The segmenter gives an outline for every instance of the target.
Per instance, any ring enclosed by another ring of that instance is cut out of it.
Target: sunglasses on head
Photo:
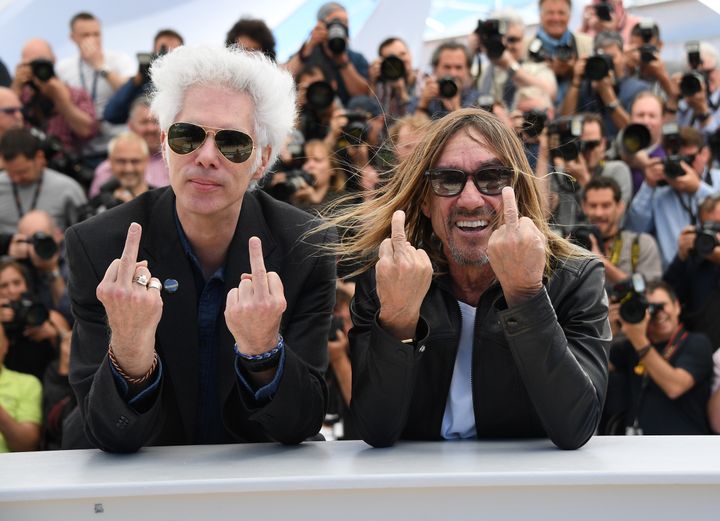
[[[167,137],[168,144],[171,150],[180,155],[185,155],[193,152],[203,145],[208,135],[212,134],[217,148],[223,156],[233,163],[243,163],[251,156],[254,146],[252,138],[247,134],[241,131],[232,129],[222,129],[197,125],[192,123],[180,122],[171,125],[168,130]]]
[[[432,190],[437,195],[443,197],[451,197],[460,194],[463,190],[469,177],[471,177],[476,188],[481,194],[492,196],[499,195],[504,187],[512,185],[513,173],[512,168],[500,165],[486,166],[473,173],[468,173],[459,169],[441,168],[428,170],[425,175],[429,177]]]

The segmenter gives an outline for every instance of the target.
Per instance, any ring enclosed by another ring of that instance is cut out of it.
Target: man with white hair
[[[334,259],[317,255],[317,246],[333,239],[332,234],[306,234],[314,225],[308,214],[277,201],[253,187],[274,160],[295,119],[295,97],[292,77],[263,55],[235,49],[203,47],[181,47],[155,61],[150,72],[156,91],[152,106],[161,126],[163,154],[170,170],[170,187],[147,193],[70,229],[66,235],[72,302],[76,320],[73,338],[70,378],[80,409],[69,418],[63,441],[65,447],[94,446],[108,451],[133,452],[143,446],[272,441],[294,444],[317,434],[324,418],[326,390],[322,375],[327,365],[327,342],[335,288]]]
[[[700,64],[694,72],[684,75],[680,84],[681,98],[678,104],[678,124],[684,126],[690,126],[702,132],[706,137],[716,132],[720,127],[720,55],[715,47],[707,42],[700,42],[699,46]],[[695,81],[690,80],[695,77]]]

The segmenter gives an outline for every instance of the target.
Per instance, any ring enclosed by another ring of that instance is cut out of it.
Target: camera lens
[[[32,242],[34,250],[39,257],[45,260],[51,259],[58,251],[58,247],[54,239],[50,236],[42,232],[37,232],[32,237]]]
[[[452,98],[456,96],[458,92],[458,87],[453,77],[442,77],[438,82],[439,92],[441,97],[448,99]]]
[[[698,256],[703,257],[710,255],[718,244],[714,230],[701,230],[698,231],[695,239],[693,248]]]
[[[348,34],[346,28],[340,20],[335,19],[327,22],[327,35],[328,47],[332,53],[338,55],[342,54],[346,51]]]
[[[702,76],[695,72],[691,72],[683,75],[681,79],[680,86],[681,95],[684,97],[689,97],[694,95],[702,90],[703,79]]]
[[[608,76],[610,71],[610,65],[606,57],[602,55],[594,55],[587,58],[584,74],[585,78],[592,81],[600,80]]]
[[[630,154],[634,154],[650,145],[651,138],[649,130],[645,125],[639,124],[630,124],[621,131],[621,137],[620,141],[623,149]]]
[[[333,102],[335,95],[335,93],[330,83],[323,81],[318,81],[311,84],[307,87],[306,96],[307,104],[312,108],[319,110],[323,110],[329,107]]]
[[[52,62],[48,60],[42,59],[38,59],[31,62],[30,64],[33,76],[39,80],[45,82],[55,76],[54,67]]]
[[[380,79],[383,81],[395,81],[404,77],[406,73],[405,66],[402,60],[396,56],[392,55],[382,60],[380,67]]]

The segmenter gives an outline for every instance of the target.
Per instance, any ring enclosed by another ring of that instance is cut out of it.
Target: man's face
[[[40,152],[33,158],[29,158],[23,155],[19,155],[11,160],[5,160],[5,169],[11,181],[16,184],[21,186],[31,184],[38,180],[44,168],[44,160]]]
[[[614,72],[616,78],[620,78],[625,75],[624,71],[625,65],[625,59],[624,55],[622,51],[618,46],[614,44],[610,44],[603,47],[599,49],[604,54],[611,57],[613,62]]]
[[[146,142],[151,154],[159,152],[160,148],[160,128],[157,120],[152,113],[149,107],[142,105],[138,105],[133,111],[128,121],[128,128],[132,131],[141,136]]]
[[[22,105],[18,97],[12,90],[4,88],[0,88],[0,138],[8,129],[20,127],[23,125]]]
[[[181,112],[175,117],[175,122],[186,122],[207,127],[239,130],[251,136],[256,147],[248,160],[239,164],[230,161],[222,155],[216,146],[213,135],[208,135],[201,147],[186,155],[180,155],[163,146],[169,168],[170,182],[177,199],[176,204],[179,217],[218,219],[222,221],[232,217],[236,218],[243,197],[252,179],[259,179],[267,166],[270,151],[268,146],[264,151],[259,149],[254,130],[254,104],[247,94],[234,92],[216,85],[194,85],[187,90]],[[256,171],[252,169],[258,154],[262,154],[260,166]],[[163,131],[163,144],[168,136]]]
[[[113,176],[119,180],[122,187],[132,191],[145,183],[145,176],[148,158],[144,153],[140,144],[134,141],[125,139],[120,139],[115,145],[109,159]]]
[[[0,298],[5,298],[11,301],[16,301],[20,299],[23,293],[28,292],[27,284],[21,273],[14,267],[8,267],[1,272],[0,273]]]
[[[660,309],[651,319],[648,324],[647,331],[648,335],[653,342],[659,342],[669,340],[679,325],[679,319],[681,308],[679,302],[673,302],[667,292],[663,289],[657,289],[646,296],[649,303],[659,305]]]
[[[487,247],[489,238],[493,230],[491,225],[502,207],[502,195],[490,196],[479,193],[472,180],[468,179],[462,191],[455,197],[440,197],[431,192],[427,200],[422,203],[422,213],[431,220],[433,231],[442,243],[444,253],[450,265],[462,270],[487,264]],[[433,168],[449,168],[462,170],[472,174],[485,165],[499,163],[498,159],[484,144],[482,136],[473,129],[464,129],[456,132],[448,141]]]
[[[393,55],[401,59],[408,74],[412,69],[412,57],[406,45],[401,40],[394,40],[391,44],[384,46],[380,52],[380,57],[383,58]]]
[[[707,146],[700,149],[696,145],[682,146],[678,149],[681,156],[688,156],[693,159],[688,165],[699,175],[703,175],[709,159],[710,154],[709,149]]]
[[[545,0],[540,7],[540,25],[548,35],[554,38],[560,38],[567,30],[570,18],[570,8],[566,0]]]
[[[465,52],[461,49],[446,49],[441,52],[439,58],[438,63],[435,69],[435,76],[438,78],[449,76],[453,77],[462,87],[469,81],[469,72],[467,64],[467,60]]]
[[[329,154],[327,149],[324,145],[315,143],[305,147],[306,162],[303,165],[303,170],[313,175],[316,181],[316,186],[322,187],[328,185],[330,181],[332,173],[332,167]]]
[[[609,188],[600,188],[587,191],[582,204],[582,208],[590,223],[596,226],[600,230],[602,237],[611,237],[618,231],[618,227],[624,213],[624,204],[622,201],[616,202],[614,198],[613,190]]]
[[[422,137],[422,132],[419,130],[413,129],[407,124],[401,127],[398,133],[397,142],[395,146],[395,154],[398,160],[399,161],[403,161],[409,157],[420,141]]]
[[[100,22],[95,19],[91,20],[77,20],[72,27],[71,38],[78,46],[83,42],[87,40],[94,40],[97,46],[101,46],[101,31]]]
[[[510,24],[507,29],[504,39],[504,43],[507,49],[514,59],[519,61],[522,59],[523,51],[523,38],[524,34],[523,27],[518,24]]]
[[[584,145],[583,155],[589,168],[595,168],[604,158],[606,150],[606,142],[601,132],[600,125],[594,121],[589,121],[583,125],[581,137],[581,141]]]
[[[645,125],[648,129],[651,136],[652,144],[656,144],[660,142],[662,138],[662,126],[663,122],[662,109],[658,100],[651,96],[644,96],[634,101],[631,111],[631,123],[637,123]]]

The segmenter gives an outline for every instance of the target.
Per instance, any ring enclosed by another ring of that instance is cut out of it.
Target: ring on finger
[[[155,279],[151,279],[147,286],[149,290],[150,289],[162,290],[162,284],[159,280]]]
[[[145,287],[148,285],[149,280],[148,276],[143,273],[137,276],[133,279],[133,282]]]

